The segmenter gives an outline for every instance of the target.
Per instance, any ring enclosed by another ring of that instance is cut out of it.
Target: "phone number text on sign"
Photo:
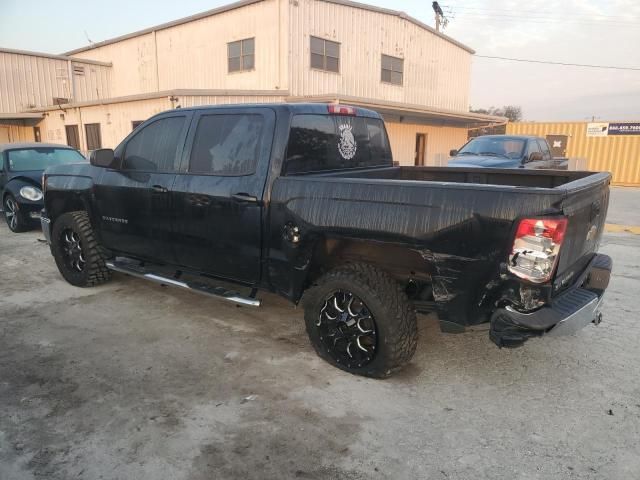
[[[608,135],[640,135],[640,123],[637,122],[633,123],[609,123],[608,131]]]

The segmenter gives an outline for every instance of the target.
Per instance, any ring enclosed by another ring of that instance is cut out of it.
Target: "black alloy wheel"
[[[80,238],[78,234],[69,227],[61,232],[62,251],[65,263],[69,269],[74,270],[81,273],[85,268],[86,262]]]
[[[61,274],[70,284],[81,287],[90,287],[109,281],[111,274],[106,265],[106,252],[101,246],[97,239],[88,215],[86,211],[76,211],[63,214],[54,220],[51,235],[51,251]]]
[[[305,325],[311,343],[318,355],[332,365],[353,374],[377,378],[388,377],[408,363],[416,350],[418,336],[415,309],[408,298],[403,285],[377,266],[363,263],[349,263],[332,269],[313,281],[304,294],[302,301],[305,311]]]
[[[348,368],[360,368],[369,364],[375,358],[378,338],[375,319],[364,302],[351,292],[342,290],[338,290],[325,300],[324,305],[321,309],[316,324],[320,338],[327,352],[336,362],[344,365]]]

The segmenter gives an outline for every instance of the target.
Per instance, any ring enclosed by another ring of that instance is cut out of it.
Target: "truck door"
[[[108,248],[133,256],[158,262],[175,263],[171,236],[172,218],[171,191],[179,165],[192,112],[172,112],[152,120],[128,137],[117,150],[122,166],[118,169],[106,169],[95,184],[96,206],[96,215],[103,244]]]
[[[174,235],[176,239],[178,264],[188,268],[220,277],[252,284],[260,279],[262,233],[263,195],[268,170],[275,123],[275,113],[270,108],[251,108],[206,110],[195,114],[180,173],[177,177],[172,193],[174,209]]]

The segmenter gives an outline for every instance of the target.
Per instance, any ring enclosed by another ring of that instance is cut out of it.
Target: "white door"
[[[0,144],[8,143],[10,142],[9,135],[9,127],[6,127],[0,126]]]

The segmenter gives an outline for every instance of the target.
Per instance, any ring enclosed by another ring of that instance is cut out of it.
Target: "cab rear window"
[[[377,166],[392,166],[392,158],[388,140],[382,120],[373,118],[334,115],[305,114],[293,116],[283,173],[287,175],[354,168],[363,168]]]

